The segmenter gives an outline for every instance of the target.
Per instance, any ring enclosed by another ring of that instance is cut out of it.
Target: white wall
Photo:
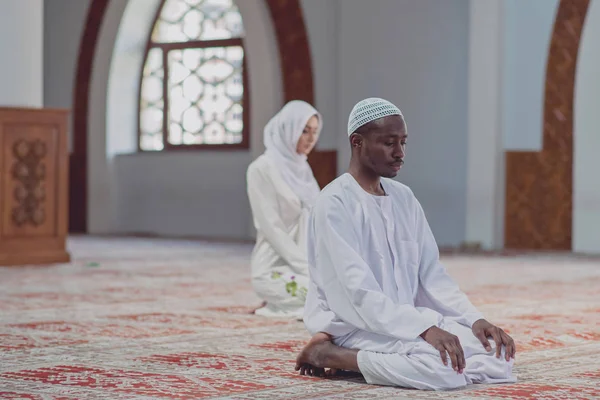
[[[600,154],[600,6],[600,0],[592,0],[589,7],[578,56],[576,79],[574,115],[574,164],[573,179],[574,183],[573,214],[573,250],[577,252],[592,253],[600,254],[600,166],[598,162],[598,154]]]
[[[75,81],[79,48],[90,0],[44,0],[44,94],[43,103],[45,107],[72,109],[73,94]],[[69,129],[69,147],[72,148],[72,133]]]
[[[250,210],[247,204],[245,170],[250,161],[249,152],[229,153],[208,152],[202,153],[184,152],[179,154],[158,153],[154,154],[140,154],[117,156],[114,175],[118,192],[118,230],[127,233],[149,233],[178,236],[203,236],[216,238],[245,239],[250,237]]]
[[[0,22],[0,53],[3,61],[0,67],[0,107],[6,106],[25,107],[43,107],[43,70],[44,52],[43,27],[44,4],[43,0],[23,0],[15,1],[5,0],[1,3]]]
[[[411,187],[421,202],[433,231],[441,246],[456,245],[463,241],[465,236],[465,212],[467,153],[467,87],[469,7],[469,0],[440,1],[436,0],[394,0],[350,1],[342,0],[340,6],[338,84],[339,120],[340,128],[346,127],[349,113],[356,102],[366,97],[383,97],[398,105],[406,117],[409,134],[406,163],[397,178]],[[350,152],[347,135],[341,130],[338,143],[341,172],[347,168]]]
[[[503,101],[503,126],[504,148],[510,150],[528,150],[539,151],[542,147],[542,130],[545,75],[548,51],[558,0],[502,0],[504,11],[504,56],[502,65],[504,90]]]
[[[504,161],[502,143],[502,72],[504,19],[501,0],[475,0],[470,2],[469,35],[469,53],[468,148],[467,190],[466,207],[466,241],[470,243],[480,243],[485,250],[503,247]]]
[[[139,100],[139,84],[143,67],[145,51],[148,39],[148,33],[161,0],[129,0],[126,4],[114,45],[109,72],[106,129],[106,137],[107,156],[109,159],[120,153],[132,153],[137,151],[138,143],[136,132],[138,118],[132,118],[131,112],[137,109]]]
[[[128,0],[111,0],[105,14],[98,40],[94,57],[89,97],[88,132],[88,211],[88,233],[110,233],[115,231],[115,225],[117,221],[116,186],[112,172],[114,166],[107,154],[107,126],[106,122],[107,108],[107,92],[112,55],[114,50],[120,22],[126,8]],[[132,117],[137,114],[131,113]]]
[[[304,15],[306,28],[308,34],[313,65],[313,74],[315,90],[315,106],[321,114],[324,121],[323,130],[316,148],[322,150],[329,150],[336,149],[339,136],[344,134],[344,124],[338,119],[339,109],[337,79],[339,64],[338,60],[339,20],[339,8],[340,0],[302,0],[301,3]]]

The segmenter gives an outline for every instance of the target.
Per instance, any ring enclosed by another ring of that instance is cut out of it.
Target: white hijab
[[[309,119],[315,115],[319,118],[319,126],[316,135],[320,135],[322,127],[322,117],[314,107],[303,101],[295,100],[287,103],[266,125],[264,131],[264,144],[266,148],[265,154],[278,169],[283,179],[300,199],[303,207],[308,209],[312,207],[320,190],[319,186],[307,161],[307,156],[296,152],[297,144]]]

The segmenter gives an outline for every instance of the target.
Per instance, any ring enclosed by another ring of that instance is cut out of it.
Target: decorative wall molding
[[[14,160],[12,170],[12,175],[16,185],[13,192],[16,203],[12,209],[12,221],[19,227],[29,224],[33,226],[39,226],[43,224],[46,218],[44,204],[46,194],[45,183],[47,146],[42,140],[38,139],[29,140],[25,139],[20,139],[13,144],[13,152]]]

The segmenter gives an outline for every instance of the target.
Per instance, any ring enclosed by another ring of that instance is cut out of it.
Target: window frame
[[[137,124],[137,146],[138,152],[153,153],[188,151],[199,151],[250,150],[250,98],[246,48],[244,44],[244,38],[235,38],[199,41],[197,40],[181,42],[153,42],[152,34],[161,14],[163,7],[168,0],[161,0],[150,29],[144,55],[144,60],[141,68],[138,89]],[[168,142],[169,130],[168,72],[169,74],[168,55],[170,50],[199,49],[222,47],[231,47],[234,46],[241,47],[244,53],[242,64],[242,77],[243,93],[241,101],[242,109],[242,119],[243,125],[241,142],[232,144],[225,143],[219,144],[187,144],[175,145]],[[141,147],[141,121],[142,101],[141,97],[144,72],[150,50],[155,48],[162,49],[163,91],[163,124],[162,128],[163,144],[163,150],[146,150]]]

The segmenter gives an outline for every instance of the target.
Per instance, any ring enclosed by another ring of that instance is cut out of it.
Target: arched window
[[[184,148],[247,148],[249,144],[248,136],[248,89],[243,47],[244,28],[241,15],[233,0],[164,0],[158,10],[147,51],[140,88],[139,119],[139,148],[143,151],[157,151]]]

